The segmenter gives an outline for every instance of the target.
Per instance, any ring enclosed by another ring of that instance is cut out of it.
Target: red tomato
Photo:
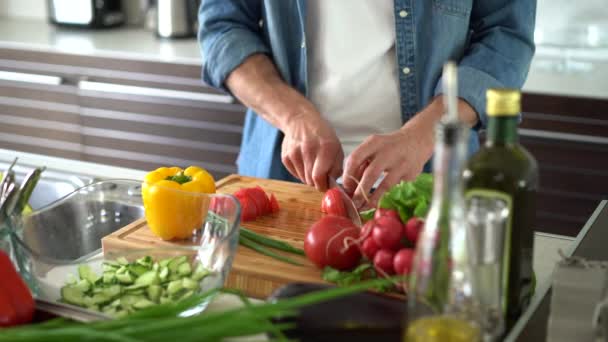
[[[415,217],[411,217],[407,222],[404,228],[405,228],[405,235],[407,239],[415,245],[417,242],[424,225],[424,221],[419,218]]]
[[[278,202],[274,194],[271,194],[270,197],[270,202],[271,212],[274,213],[278,213],[280,209]]]
[[[317,267],[322,268],[329,266],[341,270],[346,270],[354,268],[359,262],[361,255],[359,249],[351,240],[356,240],[359,236],[360,229],[356,226],[346,217],[331,215],[323,217],[310,227],[306,235],[304,243],[304,250],[307,256]],[[349,247],[344,251],[345,240],[348,236]]]
[[[395,218],[399,220],[401,220],[399,215],[397,211],[392,209],[389,209],[379,208],[375,211],[374,216],[374,218],[377,219],[384,216],[390,216]]]
[[[377,245],[372,237],[368,237],[370,238],[365,239],[362,245],[361,249],[364,256],[370,260],[373,260],[376,254],[379,249],[378,245]]]
[[[249,196],[241,194],[242,195],[237,195],[237,199],[238,199],[241,205],[241,221],[245,222],[255,220],[258,216],[258,210],[254,202]]]
[[[400,275],[407,275],[410,273],[413,261],[414,255],[414,250],[409,248],[403,248],[396,253],[393,262],[393,266],[396,273]]]
[[[385,249],[380,249],[375,255],[373,260],[374,266],[378,272],[382,275],[384,274],[393,275],[395,272],[393,264],[393,259],[395,254],[393,251]]]
[[[402,246],[401,241],[403,234],[403,227],[400,221],[390,216],[384,216],[374,221],[375,223],[372,233],[373,238],[378,246],[383,249],[394,250],[398,250]]]
[[[241,194],[245,194],[249,196],[255,203],[255,204],[258,209],[258,215],[265,215],[271,213],[270,202],[266,194],[262,188],[258,186],[259,187],[245,188],[241,189],[234,195]]]
[[[333,188],[328,190],[327,190],[322,200],[321,211],[331,215],[342,216],[346,217],[347,213],[342,196],[342,194],[338,188]]]

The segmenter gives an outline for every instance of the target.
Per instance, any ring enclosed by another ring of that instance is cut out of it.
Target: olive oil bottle
[[[520,91],[508,89],[488,89],[487,94],[487,113],[488,117],[486,145],[471,157],[463,174],[469,227],[473,232],[474,241],[472,245],[480,247],[471,252],[477,290],[485,294],[485,307],[494,303],[501,317],[503,333],[510,329],[529,303],[535,287],[532,266],[536,192],[538,187],[538,166],[532,155],[518,143],[517,129],[520,110]]]

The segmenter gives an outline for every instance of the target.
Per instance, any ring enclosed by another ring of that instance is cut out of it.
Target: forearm
[[[436,96],[424,109],[403,125],[401,129],[405,134],[411,134],[408,132],[416,132],[420,134],[421,146],[425,155],[431,156],[434,148],[434,128],[445,112],[443,101],[443,96]],[[458,112],[460,120],[470,127],[474,127],[478,122],[478,116],[474,109],[464,100],[458,99]]]
[[[272,61],[265,54],[256,54],[247,58],[241,65],[231,72],[226,81],[226,85],[237,98],[248,107],[252,109],[272,125],[284,132],[290,121],[303,116],[318,116],[318,113],[312,104],[305,97],[283,81]]]

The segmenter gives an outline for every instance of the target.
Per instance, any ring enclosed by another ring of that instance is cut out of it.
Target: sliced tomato
[[[240,195],[235,194],[241,205],[241,221],[245,222],[254,220],[260,215],[254,201],[250,197],[245,194],[238,194]]]
[[[264,210],[260,213],[263,215],[270,214],[272,209],[269,197],[265,191],[261,187],[257,186],[255,187],[246,189],[248,193],[256,202],[258,208]]]
[[[271,212],[274,213],[278,213],[280,209],[278,202],[274,194],[271,194],[270,197],[270,202]]]

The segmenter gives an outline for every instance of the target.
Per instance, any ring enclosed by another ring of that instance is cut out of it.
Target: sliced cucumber
[[[80,306],[85,306],[84,300],[84,296],[83,292],[78,289],[75,286],[71,285],[67,285],[69,286],[64,286],[61,290],[61,297],[64,302],[75,305]]]
[[[175,302],[191,296],[200,289],[200,280],[211,273],[199,263],[191,264],[186,256],[181,256],[154,261],[151,257],[140,258],[131,263],[125,258],[119,258],[113,261],[109,260],[104,261],[101,274],[97,274],[87,265],[78,266],[78,278],[71,276],[70,282],[61,288],[61,301],[74,305],[101,312],[112,317],[122,317],[139,310],[158,304]]]
[[[150,285],[147,289],[147,294],[149,299],[155,302],[158,302],[160,297],[161,297],[163,290],[161,286],[159,285]]]
[[[139,276],[135,281],[135,285],[141,285],[148,286],[154,284],[158,284],[160,281],[158,274],[156,271],[147,271],[147,272]]]
[[[123,284],[131,284],[134,282],[134,278],[129,274],[131,273],[116,273],[115,276],[118,281]]]
[[[101,277],[91,270],[91,269],[89,265],[81,265],[78,267],[78,271],[80,278],[80,279],[84,279],[87,280],[92,284],[98,283],[96,282],[101,279]]]
[[[188,276],[192,273],[192,269],[189,263],[186,262],[179,265],[178,268],[177,273],[182,276]]]
[[[189,290],[195,290],[199,289],[199,282],[189,278],[183,278],[182,281],[182,287]]]

